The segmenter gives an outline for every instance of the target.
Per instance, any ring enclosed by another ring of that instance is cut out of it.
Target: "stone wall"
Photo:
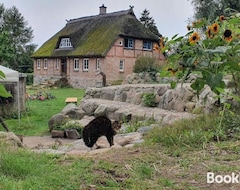
[[[151,93],[155,94],[156,107],[167,110],[171,111],[172,110],[180,112],[190,112],[203,111],[208,112],[212,110],[214,104],[217,100],[214,98],[215,94],[206,86],[200,95],[198,99],[195,93],[190,86],[190,84],[178,85],[175,89],[171,89],[170,84],[135,84],[133,85],[129,84],[127,85],[112,86],[104,88],[88,88],[85,93],[85,97],[83,98],[90,99],[102,99],[114,101],[130,103],[131,104],[144,106],[144,100],[143,96],[147,93]]]

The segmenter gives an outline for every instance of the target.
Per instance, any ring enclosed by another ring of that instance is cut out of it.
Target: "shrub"
[[[143,96],[143,101],[145,106],[152,107],[156,107],[156,100],[155,99],[156,95],[153,93],[145,93]]]
[[[80,122],[74,121],[70,121],[64,124],[65,125],[60,126],[60,130],[64,130],[63,131],[67,129],[76,129],[80,135],[82,132],[83,127],[82,124],[78,123]]]
[[[141,56],[140,58],[139,56],[135,63],[133,70],[136,73],[146,72],[149,73],[149,74],[152,79],[152,80],[156,80],[156,74],[158,71],[158,65],[155,59],[155,58]]]

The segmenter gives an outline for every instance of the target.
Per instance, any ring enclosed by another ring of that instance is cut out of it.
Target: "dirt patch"
[[[51,148],[55,146],[55,145],[62,146],[66,145],[70,143],[72,143],[76,141],[76,139],[60,138],[53,138],[50,136],[26,136],[28,137],[23,137],[23,142],[26,146],[27,148],[32,149],[49,148]]]

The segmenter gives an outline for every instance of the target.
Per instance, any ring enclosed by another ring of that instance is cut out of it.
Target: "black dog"
[[[83,140],[86,146],[91,147],[95,144],[97,145],[96,142],[100,136],[106,136],[110,146],[114,145],[113,138],[116,133],[116,130],[120,129],[121,125],[118,121],[114,121],[113,124],[107,117],[103,116],[100,116],[89,122],[89,124],[84,127],[82,134]]]

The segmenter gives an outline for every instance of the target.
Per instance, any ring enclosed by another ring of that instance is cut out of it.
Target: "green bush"
[[[158,72],[159,68],[159,67],[155,59],[155,58],[148,57],[142,56],[140,57],[138,57],[135,63],[133,70],[136,73],[140,73],[144,72],[149,73],[149,74],[152,79],[152,80],[156,80],[156,73]]]
[[[155,99],[156,95],[153,93],[145,93],[143,96],[143,101],[145,106],[152,107],[156,107],[156,100]]]
[[[33,73],[26,73],[27,75],[26,81],[27,85],[32,85],[33,83],[33,75],[34,77]]]
[[[59,127],[61,128],[57,128],[61,130],[72,129],[76,129],[80,135],[82,132],[83,127],[82,124],[78,123],[80,122],[74,121],[68,121],[68,122],[61,126]]]

